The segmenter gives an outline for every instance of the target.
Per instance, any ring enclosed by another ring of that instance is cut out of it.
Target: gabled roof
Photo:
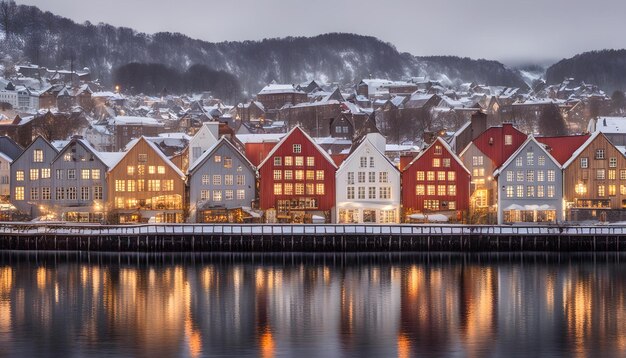
[[[17,157],[13,159],[13,162],[17,161],[21,156],[29,150],[31,146],[33,146],[37,141],[41,140],[43,141],[51,148],[56,152],[58,153],[58,150],[46,139],[43,136],[39,135],[38,135]]]
[[[586,134],[584,135],[563,136],[547,137],[537,137],[536,140],[541,143],[549,147],[545,149],[562,165],[572,157],[572,154],[586,142],[590,136]]]
[[[532,142],[536,144],[547,156],[551,160],[560,168],[562,168],[561,164],[549,153],[541,143],[536,140],[533,135],[529,135],[522,145],[518,149],[498,168],[494,172],[494,177],[498,176],[501,171],[513,162],[513,161],[521,151],[525,148],[528,143]]]
[[[613,145],[603,132],[594,132],[591,136],[587,137],[589,138],[573,152],[568,159],[563,165],[564,169],[568,167],[573,163],[576,159],[597,137],[602,136],[612,145]]]
[[[254,171],[255,169],[254,165],[248,160],[246,156],[242,153],[225,137],[221,137],[216,143],[204,152],[187,170],[188,174],[191,174],[198,168],[221,146],[225,145],[230,147],[236,154],[240,156],[243,161],[248,164],[250,168]]]
[[[512,147],[513,150],[507,154],[507,146],[504,145],[505,135],[509,134],[512,135],[513,145],[516,143],[516,136],[523,137],[527,140],[527,135],[520,131],[512,125],[508,124],[504,124],[501,126],[494,126],[487,129],[471,142],[494,163],[495,169],[501,166],[519,146],[514,148]],[[501,150],[489,150],[491,146],[501,147]],[[468,148],[467,146],[462,153]]]
[[[356,157],[355,153],[357,153],[359,149],[367,143],[378,153],[386,160],[389,165],[399,172],[399,171],[392,161],[388,157],[378,149],[376,145],[369,139],[367,135],[366,135],[361,138],[360,142],[356,145],[355,149],[351,151],[347,158],[342,161],[341,164],[337,170],[337,172],[349,164],[346,164],[354,160],[353,158]]]
[[[0,136],[0,149],[4,154],[8,156],[13,160],[22,153],[24,149],[10,137],[6,136]]]
[[[336,168],[338,168],[331,156],[318,145],[305,131],[301,129],[299,125],[297,125],[286,134],[272,149],[265,158],[259,165],[258,168],[261,168],[274,154],[284,143],[295,131],[299,131],[304,135],[306,139],[310,141],[314,146],[325,158],[330,164]]]
[[[186,177],[184,173],[164,154],[158,146],[149,140],[142,136],[133,142],[130,147],[126,150],[123,157],[129,154],[137,144],[143,141],[147,143],[147,145],[155,151],[167,165],[183,179]],[[109,168],[109,171],[112,171],[119,163],[118,161],[113,167]]]
[[[78,144],[82,146],[95,157],[104,165],[108,168],[114,167],[124,155],[126,153],[120,152],[112,152],[110,153],[97,151],[87,140],[78,138],[73,138],[61,149],[52,161],[52,164],[59,159],[62,155],[73,143]]]
[[[418,160],[433,146],[437,143],[440,143],[445,149],[445,150],[449,152],[452,157],[467,173],[471,175],[471,173],[465,166],[459,157],[458,157],[445,140],[438,136],[435,141],[429,145],[426,149],[422,150],[403,170],[404,171],[408,170],[414,163]]]

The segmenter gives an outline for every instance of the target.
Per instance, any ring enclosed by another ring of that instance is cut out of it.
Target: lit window
[[[448,180],[449,181],[454,181],[456,180],[456,176],[454,171],[449,171],[447,172]]]
[[[115,208],[120,209],[124,209],[125,205],[124,204],[124,198],[122,197],[116,197],[115,200]]]
[[[524,186],[522,185],[517,185],[516,190],[517,197],[519,198],[523,197],[524,193]]]
[[[548,170],[547,173],[547,181],[550,182],[555,182],[555,170]]]
[[[523,163],[523,160],[521,156],[516,158],[515,164],[517,167],[521,167]]]
[[[434,150],[434,154],[437,155],[441,155],[442,153],[442,147],[438,145],[435,145]]]
[[[608,195],[611,196],[615,196],[616,194],[616,185],[612,184],[608,186]]]
[[[284,173],[284,179],[287,180],[293,180],[293,171],[291,170],[285,170]]]
[[[221,175],[213,175],[212,180],[214,186],[217,186],[222,184],[222,179]]]
[[[473,156],[472,159],[472,165],[475,166],[482,166],[484,162],[484,157],[482,156]]]
[[[237,200],[244,200],[245,198],[245,190],[241,189],[238,189],[237,192]]]
[[[441,159],[439,158],[433,158],[432,165],[435,168],[437,168],[441,166]]]
[[[157,169],[157,173],[160,174],[165,174],[165,166],[158,166]]]
[[[605,169],[597,169],[596,172],[596,179],[600,180],[604,180],[605,178]]]
[[[537,181],[539,182],[543,182],[545,179],[545,173],[542,169],[541,171],[537,171]]]
[[[555,186],[553,185],[548,185],[547,188],[547,197],[552,198],[555,196]]]
[[[302,170],[296,170],[295,173],[295,179],[298,180],[304,180],[304,171]]]
[[[541,155],[539,156],[538,157],[538,165],[540,166],[544,166],[545,164],[545,156]]]
[[[137,168],[137,173],[140,177],[141,176],[145,175],[145,165],[138,165]]]
[[[33,152],[33,162],[43,162],[44,158],[44,155],[43,150],[39,149],[35,149]]]
[[[135,174],[135,167],[133,166],[127,166],[127,175],[132,176]]]
[[[63,161],[68,162],[72,160],[72,156],[71,153],[67,152],[68,153],[65,153],[63,157]]]
[[[50,170],[50,168],[42,168],[41,171],[41,178],[43,179],[47,179],[51,177]]]
[[[311,167],[315,165],[315,158],[311,156],[310,156],[308,157],[307,158],[307,166]]]
[[[285,183],[284,186],[284,195],[293,195],[293,184],[291,183]]]
[[[232,190],[228,189],[230,190],[225,190],[225,199],[226,201],[233,200],[234,195],[233,190]]]
[[[431,195],[429,196],[435,195],[435,185],[427,185],[427,195]]]
[[[127,180],[126,186],[127,186],[126,188],[128,192],[135,192],[136,190],[136,184],[135,180]]]
[[[209,198],[209,192],[211,191],[204,189],[203,188],[200,192],[200,199],[203,200],[208,200]]]
[[[316,194],[319,195],[325,195],[325,185],[323,183],[319,183],[317,184],[316,185]]]
[[[222,158],[221,155],[215,155],[214,158],[214,162],[216,163],[220,163],[222,162]]]
[[[81,172],[81,179],[84,180],[89,180],[90,178],[91,171],[88,169],[82,169]]]
[[[446,179],[446,172],[444,171],[438,171],[437,174],[437,180],[441,181],[445,181]]]
[[[598,196],[602,197],[605,196],[605,186],[603,185],[598,185],[597,189],[598,193]]]
[[[274,186],[274,195],[282,195],[282,184],[280,183],[275,183]]]
[[[446,194],[446,185],[438,185],[437,188],[437,195],[440,196],[445,196]]]
[[[314,180],[315,176],[315,171],[313,170],[306,170],[306,180]]]
[[[448,195],[451,196],[455,196],[456,194],[456,185],[452,184],[454,185],[448,185]]]
[[[526,196],[529,197],[534,197],[535,195],[535,187],[532,185],[528,185],[526,188]]]
[[[101,170],[99,169],[92,169],[91,174],[92,180],[100,180],[101,176]]]
[[[161,181],[157,179],[152,179],[154,180],[148,180],[148,191],[154,192],[155,191],[161,191],[161,185],[160,187]]]
[[[527,165],[530,166],[534,165],[534,153],[532,152],[528,152],[526,153],[527,159]]]
[[[448,209],[451,210],[456,210],[456,202],[454,201],[449,201],[448,204]]]
[[[609,169],[608,172],[608,179],[611,180],[615,180],[616,178],[616,170],[614,169]]]
[[[162,182],[162,191],[173,191],[174,189],[174,180],[170,179],[163,179]]]
[[[514,174],[512,170],[511,172],[510,170],[506,172],[506,181],[508,182],[512,182],[514,178]]]
[[[296,183],[295,186],[295,194],[298,195],[304,195],[305,185],[302,183]],[[307,195],[314,195],[314,184],[306,184]]]
[[[300,156],[296,156],[295,159],[295,166],[304,166],[304,157]]]
[[[424,185],[419,184],[421,185],[416,185],[416,195],[423,196],[421,195],[425,195],[425,189]]]
[[[118,192],[124,192],[125,190],[125,184],[126,184],[124,180],[115,180],[115,191]]]
[[[213,201],[217,202],[221,202],[222,200],[222,191],[220,190],[213,190],[212,194],[213,196]]]
[[[544,197],[545,193],[544,195],[544,186],[542,185],[538,185],[537,188],[537,197],[541,197],[540,198]]]
[[[274,170],[273,173],[273,179],[276,180],[282,180],[282,171],[280,170]]]
[[[417,171],[417,180],[422,181],[425,179],[425,172],[423,171]]]
[[[156,167],[154,166],[148,166],[148,174],[155,174],[156,172]]]
[[[428,171],[427,174],[427,180],[430,181],[434,181],[435,179],[435,172],[433,171]]]
[[[512,135],[505,135],[504,140],[504,144],[508,146],[508,145],[512,145]]]
[[[38,180],[39,178],[39,169],[30,169],[29,174],[29,178],[31,181]]]
[[[507,186],[506,189],[506,194],[507,198],[513,198],[514,194],[514,190],[513,186]]]
[[[302,147],[301,149],[301,144],[293,144],[293,148],[292,148],[294,153],[301,153]]]
[[[210,179],[209,175],[205,174],[203,175],[202,175],[201,179],[202,185],[210,185]]]
[[[293,157],[289,156],[286,156],[284,161],[285,166],[292,166],[293,164]]]
[[[425,209],[434,211],[439,210],[439,200],[424,200],[424,207]]]
[[[626,171],[625,169],[621,169],[620,172],[620,180],[626,180]]]
[[[520,170],[518,170],[516,174],[518,175],[516,175],[517,177],[517,181],[520,182],[524,181],[524,172]]]
[[[233,164],[232,158],[228,157],[224,157],[224,168],[232,168]]]
[[[322,170],[317,170],[316,173],[316,180],[324,180],[324,171]]]

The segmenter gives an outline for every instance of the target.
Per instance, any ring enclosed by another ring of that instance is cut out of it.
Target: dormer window
[[[293,144],[293,153],[301,153],[301,144]]]
[[[434,154],[437,155],[441,155],[442,153],[442,147],[438,145],[436,145],[434,149]]]
[[[512,145],[513,143],[512,139],[512,135],[505,135],[504,138],[504,144],[507,145]]]
[[[33,162],[43,162],[43,150],[39,149],[37,149],[33,151]]]

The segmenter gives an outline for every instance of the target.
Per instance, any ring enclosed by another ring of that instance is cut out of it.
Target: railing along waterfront
[[[0,250],[55,250],[156,252],[161,251],[393,251],[620,251],[626,249],[626,226],[564,226],[446,225],[413,225],[407,224],[373,225],[307,224],[170,224],[102,225],[67,223],[0,223]]]

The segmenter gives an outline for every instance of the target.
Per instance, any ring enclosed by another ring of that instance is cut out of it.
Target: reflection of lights
[[[5,295],[10,293],[12,289],[13,283],[13,269],[10,267],[3,267],[1,268],[0,269],[0,295]]]
[[[39,267],[36,272],[36,279],[37,285],[40,290],[44,290],[45,288],[46,283],[47,279],[47,273],[45,268],[43,267]]]
[[[400,334],[397,339],[398,358],[407,358],[411,357],[411,351],[410,342],[408,338],[404,335]]]
[[[418,288],[423,280],[423,271],[416,269],[418,268],[414,265],[410,268],[408,280],[408,285],[407,289],[408,295],[411,299],[416,299],[418,292]]]
[[[275,342],[272,333],[270,329],[266,329],[262,335],[260,336],[259,343],[261,351],[261,356],[265,358],[270,357],[274,357],[275,353]]]

